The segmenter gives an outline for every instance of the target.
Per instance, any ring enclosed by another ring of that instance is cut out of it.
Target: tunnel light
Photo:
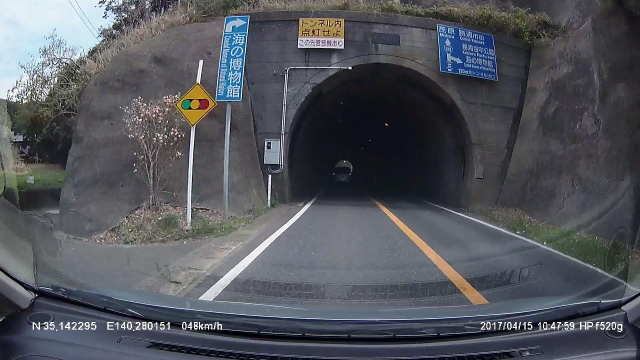
[[[385,127],[389,127],[391,125],[387,122],[385,122],[384,125]]]
[[[186,99],[182,101],[181,105],[182,109],[187,110],[207,110],[210,105],[208,100],[206,99]]]

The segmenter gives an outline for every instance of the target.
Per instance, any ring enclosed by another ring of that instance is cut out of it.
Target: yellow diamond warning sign
[[[180,99],[176,106],[187,122],[193,127],[212,110],[217,106],[216,102],[204,88],[201,84],[196,84]]]

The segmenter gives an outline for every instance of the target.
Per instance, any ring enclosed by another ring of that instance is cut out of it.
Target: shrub
[[[160,230],[166,232],[172,231],[179,228],[180,226],[180,220],[177,214],[168,214],[164,216],[159,220],[158,219],[157,225]]]
[[[148,196],[147,207],[155,207],[159,205],[159,199],[160,185],[163,178],[164,170],[171,165],[172,161],[183,156],[179,149],[185,136],[184,123],[173,105],[179,100],[179,95],[171,95],[156,100],[146,101],[141,97],[134,98],[129,105],[123,107],[125,128],[129,139],[135,144],[137,150],[134,154],[134,161],[133,172],[142,176],[148,190]]]

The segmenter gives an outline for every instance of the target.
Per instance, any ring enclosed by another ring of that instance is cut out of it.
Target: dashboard
[[[10,315],[0,322],[0,360],[26,360],[179,359],[293,360],[298,359],[384,359],[423,360],[532,359],[637,359],[640,330],[627,321],[627,314],[621,309],[570,321],[507,329],[503,324],[501,329],[497,325],[480,335],[467,335],[458,337],[409,339],[397,338],[372,339],[368,338],[333,339],[312,337],[293,338],[289,337],[226,333],[220,324],[181,324],[145,321],[55,299],[39,296],[29,309]]]

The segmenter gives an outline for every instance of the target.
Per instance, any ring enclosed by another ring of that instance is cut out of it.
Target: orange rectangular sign
[[[344,49],[345,27],[345,22],[343,18],[300,18],[299,21],[298,48],[317,48],[340,49]]]

